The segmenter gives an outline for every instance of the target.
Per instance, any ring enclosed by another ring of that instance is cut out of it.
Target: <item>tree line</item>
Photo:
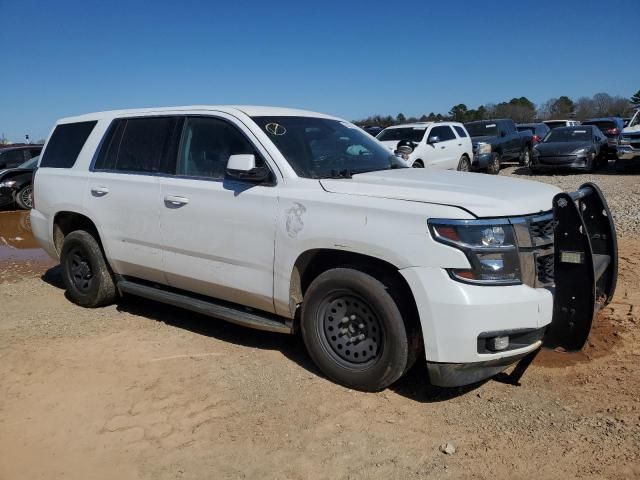
[[[360,126],[375,126],[386,127],[399,124],[418,122],[451,120],[461,122],[498,118],[511,118],[517,123],[523,123],[555,119],[574,119],[582,121],[589,118],[614,116],[619,117],[626,117],[631,116],[635,108],[640,108],[640,89],[629,98],[619,96],[613,96],[606,93],[598,93],[590,97],[583,96],[574,100],[567,96],[562,96],[551,99],[537,106],[526,97],[514,98],[507,102],[485,104],[473,109],[464,104],[454,105],[445,115],[433,112],[417,117],[413,116],[407,117],[402,113],[392,116],[373,115],[353,122]]]

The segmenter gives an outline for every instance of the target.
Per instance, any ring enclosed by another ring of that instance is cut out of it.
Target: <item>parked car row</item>
[[[453,122],[424,122],[392,126],[381,131],[375,136],[397,155],[416,168],[426,167],[467,171],[485,171],[491,174],[498,174],[503,163],[516,162],[533,170],[545,170],[555,168],[572,168],[589,171],[608,165],[609,158],[620,161],[637,158],[640,145],[637,115],[629,121],[629,126],[625,128],[623,119],[615,117],[595,118],[580,122],[573,120],[552,120],[535,123],[516,124],[510,119],[495,119],[469,122],[464,124]],[[367,127],[369,132],[373,134],[372,127]]]

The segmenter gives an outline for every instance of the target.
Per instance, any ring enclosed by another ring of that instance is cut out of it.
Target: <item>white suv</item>
[[[463,124],[455,122],[424,122],[387,127],[375,137],[394,152],[402,156],[414,168],[430,167],[434,168],[465,171],[470,171],[473,158],[472,142]],[[403,151],[401,146],[408,150]]]
[[[282,108],[200,106],[104,112],[59,120],[48,139],[34,181],[34,207],[31,213],[32,232],[50,255],[59,259],[68,297],[81,306],[97,307],[114,302],[120,294],[138,295],[258,329],[289,333],[300,331],[312,359],[329,378],[354,388],[379,391],[403,375],[424,350],[431,382],[447,387],[485,379],[537,351],[553,315],[559,343],[569,349],[581,346],[589,332],[595,301],[580,289],[608,300],[615,284],[615,255],[608,249],[616,234],[596,186],[586,186],[574,195],[597,203],[579,210],[568,195],[551,186],[535,182],[454,172],[410,169],[378,141],[348,121],[316,113]],[[554,228],[566,229],[555,247],[568,249],[569,273],[554,264]],[[593,245],[584,242],[574,216],[584,211],[591,219]],[[554,221],[551,205],[564,207]]]
[[[551,129],[562,127],[580,126],[580,122],[575,120],[548,120],[542,122],[545,124]]]

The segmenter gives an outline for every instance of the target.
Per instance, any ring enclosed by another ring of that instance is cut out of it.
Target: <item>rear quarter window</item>
[[[69,168],[73,167],[82,148],[97,122],[92,121],[88,122],[81,122],[57,125],[49,141],[42,157],[40,167],[61,168]]]

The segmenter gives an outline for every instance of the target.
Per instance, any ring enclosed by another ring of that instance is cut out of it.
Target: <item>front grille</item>
[[[548,243],[553,241],[554,227],[553,217],[545,217],[539,220],[535,220],[531,221],[529,225],[529,229],[530,233],[534,240],[534,244],[543,243]],[[535,240],[539,240],[536,243]]]
[[[536,259],[536,269],[537,279],[540,285],[548,285],[553,284],[554,280],[554,257],[553,253],[548,255],[538,256]]]

